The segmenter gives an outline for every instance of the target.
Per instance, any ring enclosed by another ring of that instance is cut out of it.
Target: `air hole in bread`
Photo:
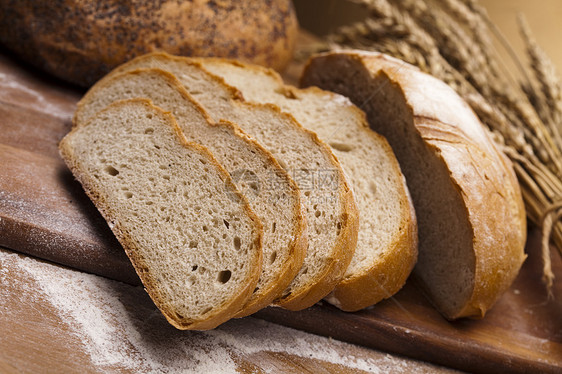
[[[105,172],[112,176],[116,176],[120,173],[119,172],[117,169],[112,166],[106,166],[104,170]]]
[[[153,205],[153,202],[152,201],[148,201],[147,200],[146,205],[150,205],[148,206]]]
[[[161,148],[160,146],[155,144],[154,147],[154,148],[158,149],[162,149]]]
[[[168,175],[163,175],[163,179],[168,180],[170,180],[170,176]]]
[[[125,192],[125,194],[124,194],[127,199],[129,199],[133,197],[133,194],[130,192]]]
[[[338,142],[330,142],[329,145],[333,148],[339,151],[344,152],[350,152],[354,147],[350,144]]]
[[[230,224],[227,220],[223,219],[223,222],[226,228],[228,229],[230,228]]]
[[[235,236],[233,240],[234,244],[234,248],[237,250],[240,250],[241,246],[241,238],[237,236]]]
[[[269,261],[270,261],[270,264],[273,264],[275,261],[277,257],[277,251],[275,251],[271,253]]]
[[[168,165],[161,164],[159,167],[160,169],[164,170],[168,168]]]
[[[192,271],[196,271],[198,269],[198,265],[193,265],[192,267]]]
[[[198,242],[196,241],[192,241],[194,240],[190,241],[189,246],[189,248],[197,248],[198,246]]]
[[[336,231],[337,235],[339,235],[341,231],[342,226],[341,222],[337,222],[336,226],[337,230]]]
[[[309,197],[311,193],[310,191],[305,191],[304,194],[305,196]]]
[[[375,196],[377,195],[377,187],[376,183],[372,182],[370,182],[370,185],[369,185],[371,193]]]
[[[208,226],[204,225],[203,227],[203,231],[205,232],[208,232],[209,231]]]
[[[273,222],[272,227],[272,233],[275,233],[276,231],[276,222]]]
[[[199,159],[199,161],[203,164],[207,164],[207,161],[203,159]]]
[[[317,217],[317,218],[321,216],[321,211],[317,210],[315,212],[315,217]]]
[[[146,128],[144,132],[146,134],[153,134],[154,130],[153,128]]]
[[[197,90],[190,90],[189,92],[190,94],[195,96],[196,95],[201,95],[202,93],[201,91]]]
[[[231,272],[230,270],[225,270],[218,273],[218,281],[223,284],[227,283],[231,278],[232,273]]]

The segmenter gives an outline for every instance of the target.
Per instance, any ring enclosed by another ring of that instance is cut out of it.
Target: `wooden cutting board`
[[[0,50],[0,245],[74,268],[134,284],[140,283],[126,256],[99,214],[69,173],[57,152],[57,143],[70,128],[71,115],[83,91],[46,78]],[[277,308],[269,308],[258,313],[258,317],[299,329],[353,343],[398,353],[464,370],[479,372],[562,372],[562,262],[556,253],[552,257],[556,279],[554,291],[555,300],[548,300],[540,280],[541,266],[537,231],[531,230],[527,249],[529,257],[515,283],[483,320],[463,320],[452,323],[445,320],[431,307],[411,280],[396,296],[369,309],[355,313],[344,313],[329,305],[321,303],[302,312],[290,312]]]

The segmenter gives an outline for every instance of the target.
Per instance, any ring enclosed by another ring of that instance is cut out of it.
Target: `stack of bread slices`
[[[345,84],[366,85],[375,97],[364,97],[368,110],[381,112],[376,121],[392,142],[371,130],[365,113],[344,96],[314,87],[303,89],[288,86],[271,70],[227,60],[178,57],[154,52],[121,65],[93,86],[79,103],[73,120],[74,128],[60,143],[61,155],[122,244],[151,298],[169,321],[179,329],[211,329],[233,317],[244,317],[272,304],[291,310],[303,310],[323,299],[345,311],[358,311],[393,295],[403,286],[418,260],[418,226],[415,209],[419,211],[420,265],[415,272],[431,300],[447,318],[483,315],[512,281],[522,262],[525,231],[521,197],[510,166],[481,129],[471,129],[473,117],[427,119],[436,129],[431,138],[416,137],[417,122],[408,116],[411,110],[430,113],[418,97],[427,87],[420,86],[419,92],[400,91],[401,76],[390,82],[365,79],[361,84],[338,78],[338,65],[326,67],[321,56],[310,64],[302,80],[333,89]],[[448,140],[452,131],[462,134],[461,152],[445,155],[455,143],[432,144],[441,135]],[[470,176],[475,157],[481,156],[487,167],[480,179]],[[488,198],[496,210],[489,220],[479,204],[485,204]],[[496,176],[486,176],[487,171],[507,178],[499,193]],[[459,163],[461,171],[449,166],[448,161]],[[451,91],[452,103],[460,99]],[[493,254],[483,251],[499,246]]]

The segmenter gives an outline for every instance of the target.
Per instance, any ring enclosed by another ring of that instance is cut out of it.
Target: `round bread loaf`
[[[110,0],[93,1],[63,0],[10,0],[0,2],[0,42],[28,62],[64,80],[88,87],[116,66],[136,56],[158,50],[184,56],[211,56],[232,57],[279,69],[284,68],[291,58],[298,28],[295,12],[290,0],[271,0],[266,2],[246,0],[159,0],[155,1],[139,0],[122,1]]]
[[[397,157],[411,192],[418,220],[419,244],[419,255],[414,274],[434,305],[449,319],[464,317],[482,317],[514,280],[525,258],[526,225],[525,212],[521,192],[511,162],[498,148],[468,105],[445,83],[404,62],[379,53],[359,51],[342,51],[316,56],[310,60],[302,76],[302,86],[314,85],[346,95],[366,112],[371,127],[387,138]]]

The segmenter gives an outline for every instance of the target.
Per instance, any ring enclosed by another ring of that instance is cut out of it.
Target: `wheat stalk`
[[[404,60],[441,79],[454,88],[469,104],[492,133],[495,140],[512,161],[521,186],[529,220],[542,228],[543,279],[550,293],[554,276],[551,268],[549,243],[552,242],[562,256],[562,135],[562,85],[551,62],[535,41],[528,26],[523,17],[519,15],[519,25],[530,61],[531,75],[526,69],[497,27],[491,22],[484,8],[475,0],[435,0],[431,1],[411,0],[354,0],[365,6],[369,16],[364,20],[341,28],[327,38],[330,45],[380,51]],[[505,47],[523,76],[523,83],[511,75],[499,56],[493,42],[494,37]]]

